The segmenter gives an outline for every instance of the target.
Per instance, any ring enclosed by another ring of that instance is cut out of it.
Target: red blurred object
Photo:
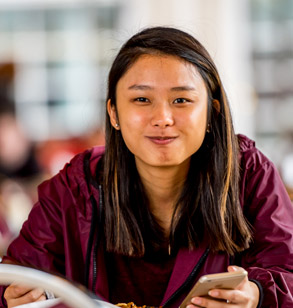
[[[5,220],[2,216],[1,214],[0,217],[0,241],[2,237],[10,236],[10,231],[7,224]]]
[[[66,163],[70,161],[73,156],[83,151],[96,145],[102,145],[105,143],[104,138],[104,134],[102,130],[97,130],[92,133],[88,135],[79,137],[72,138],[64,140],[49,140],[43,143],[38,145],[36,151],[37,159],[42,169],[47,175],[51,176],[57,173]]]

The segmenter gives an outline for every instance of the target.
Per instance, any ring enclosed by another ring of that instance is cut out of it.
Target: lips
[[[148,136],[147,138],[154,143],[160,145],[165,145],[170,143],[174,141],[177,137],[178,136]]]

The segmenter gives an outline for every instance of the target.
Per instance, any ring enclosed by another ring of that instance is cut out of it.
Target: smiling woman
[[[149,31],[143,31],[133,37],[122,47],[113,64],[109,76],[106,130],[106,148],[114,149],[105,153],[105,182],[110,184],[105,187],[105,202],[116,206],[105,206],[107,245],[109,250],[127,254],[141,255],[145,253],[146,237],[154,245],[171,247],[176,250],[176,243],[181,242],[191,249],[202,240],[205,232],[211,235],[209,239],[214,250],[225,250],[232,254],[247,248],[251,237],[247,224],[239,207],[233,205],[238,198],[239,171],[237,154],[238,150],[238,141],[234,134],[229,105],[216,68],[207,52],[201,44],[189,35],[175,29],[165,28],[154,28]],[[131,213],[125,215],[128,204],[139,204],[146,203],[138,209],[145,221],[149,216],[149,224],[140,223],[144,228],[135,229],[138,220]],[[138,184],[137,196],[129,191],[134,184]],[[151,208],[151,216],[142,211]],[[135,166],[134,172],[129,172],[131,166]],[[215,215],[209,216],[211,207]],[[189,219],[190,212],[194,217]],[[199,189],[196,193],[194,187]]]
[[[293,306],[293,208],[275,167],[255,146],[253,141],[242,135],[235,135],[228,100],[215,65],[204,47],[190,35],[175,28],[157,27],[143,30],[132,37],[123,45],[114,61],[109,74],[106,119],[106,147],[96,147],[78,155],[54,177],[40,186],[38,202],[33,209],[19,236],[10,246],[3,262],[24,264],[59,273],[72,280],[81,283],[112,303],[134,303],[139,306],[163,306],[167,308],[178,308],[195,283],[203,275],[220,272],[247,271],[248,275],[235,289],[212,289],[207,297],[191,297],[186,308],[203,307],[224,308],[289,307]],[[10,308],[20,304],[44,299],[44,292],[12,285],[2,288],[2,306]]]

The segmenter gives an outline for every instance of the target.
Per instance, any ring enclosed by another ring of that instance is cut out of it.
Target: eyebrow
[[[147,85],[145,85],[135,84],[127,88],[130,90],[152,90],[155,88]],[[189,86],[178,86],[177,87],[173,87],[169,90],[176,92],[183,91],[193,91],[197,90],[193,87]]]
[[[193,91],[197,90],[193,87],[189,86],[177,86],[179,87],[175,87],[171,88],[171,91],[176,91],[174,92],[179,91]]]
[[[130,90],[150,90],[154,89],[153,87],[146,85],[141,85],[135,84],[127,88]]]

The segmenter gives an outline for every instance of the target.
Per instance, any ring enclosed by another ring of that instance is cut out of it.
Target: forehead
[[[174,82],[174,85],[185,84],[196,84],[204,86],[204,82],[196,66],[176,56],[160,54],[143,54],[131,65],[120,79],[117,86],[129,84],[134,83],[134,84],[139,83],[145,82],[154,83],[158,86],[170,85],[169,84]]]

